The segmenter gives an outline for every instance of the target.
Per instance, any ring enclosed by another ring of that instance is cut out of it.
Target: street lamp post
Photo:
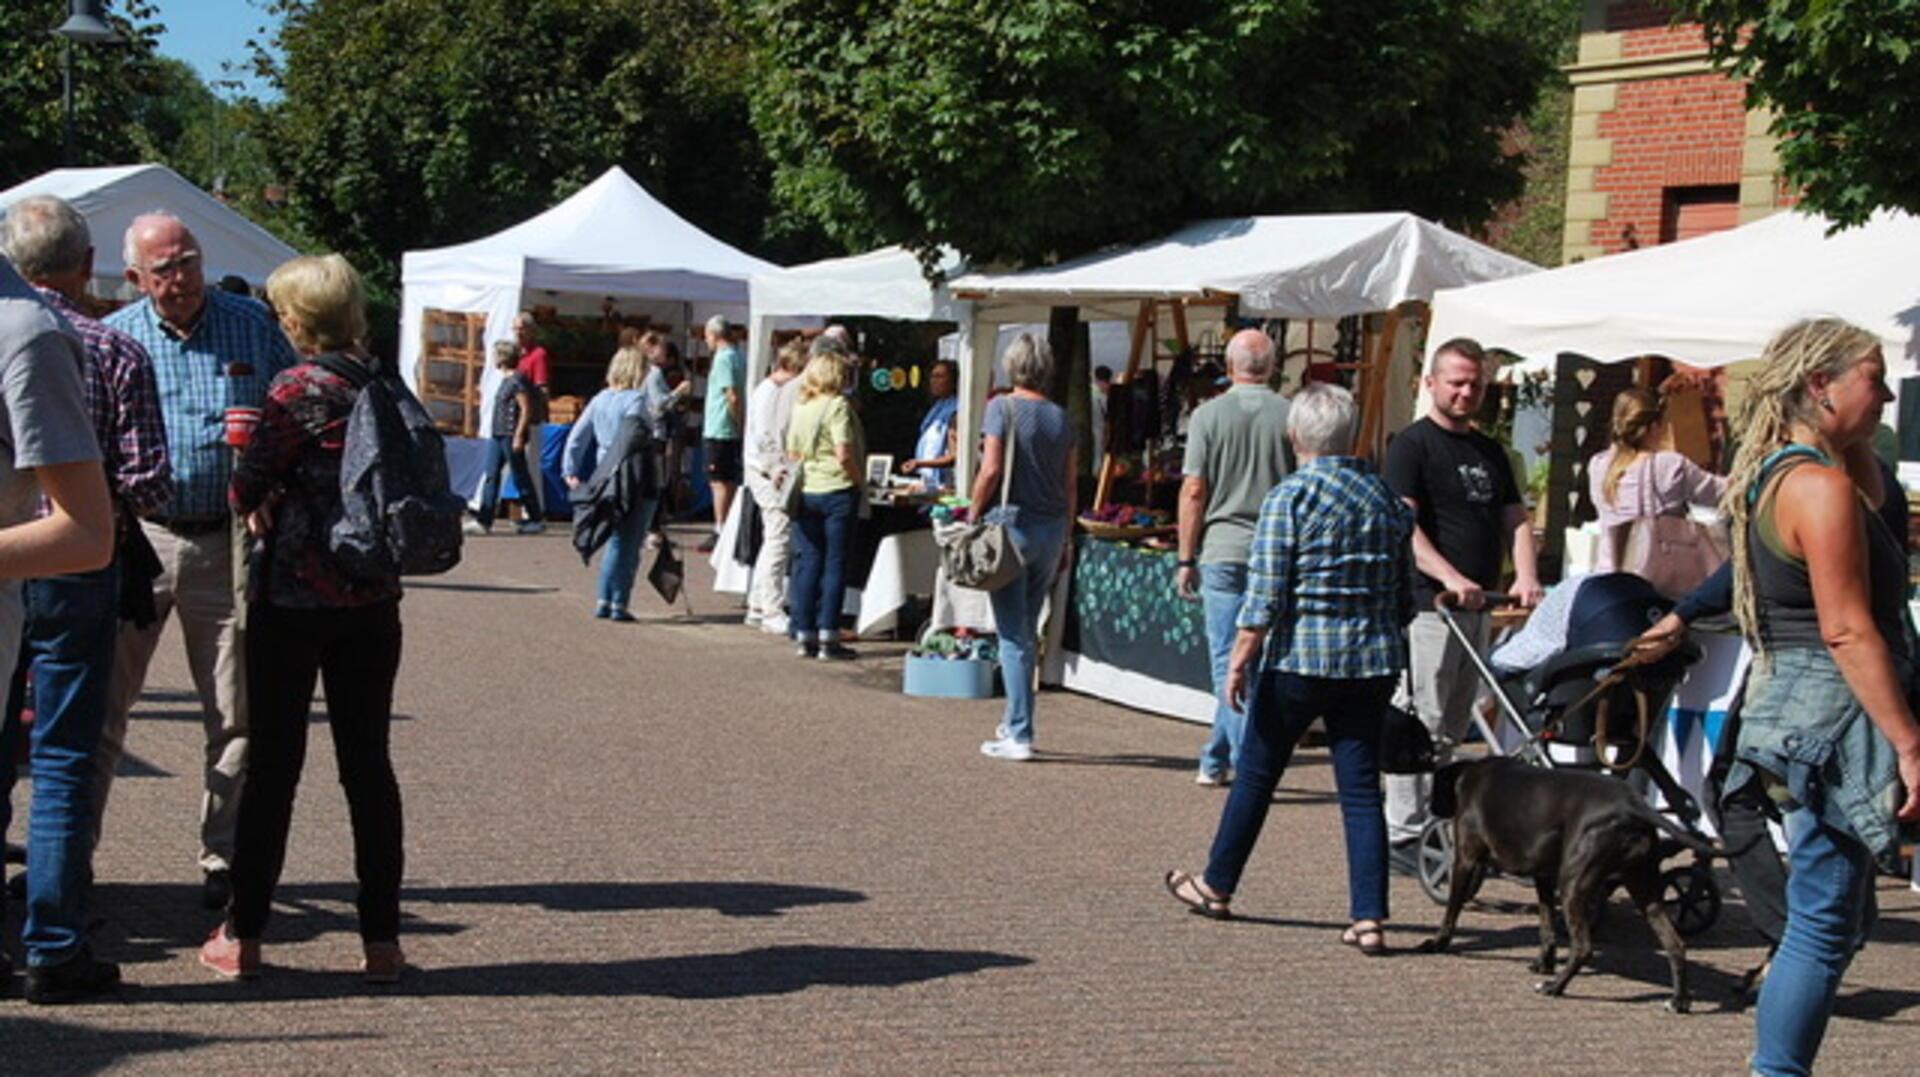
[[[73,81],[73,58],[75,43],[96,44],[114,43],[122,40],[120,34],[105,20],[105,0],[70,0],[68,19],[51,33],[64,38],[63,77],[63,165],[72,166],[74,162]]]

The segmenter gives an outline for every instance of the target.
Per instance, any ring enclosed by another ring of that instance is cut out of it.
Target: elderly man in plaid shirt
[[[1165,881],[1174,896],[1200,913],[1222,920],[1265,819],[1271,798],[1300,736],[1317,717],[1326,724],[1345,832],[1352,923],[1341,940],[1369,955],[1383,953],[1387,898],[1387,844],[1376,748],[1383,713],[1406,658],[1404,627],[1412,616],[1412,512],[1352,449],[1359,419],[1351,394],[1336,386],[1311,383],[1293,397],[1288,430],[1300,467],[1267,495],[1260,514],[1249,564],[1248,589],[1228,670],[1227,703],[1250,714],[1235,781],[1222,814],[1205,874],[1170,872]]]
[[[233,454],[225,439],[226,411],[235,407],[261,408],[270,380],[297,360],[289,341],[261,302],[206,287],[201,245],[181,221],[161,212],[137,217],[128,228],[125,245],[126,275],[145,298],[108,316],[106,323],[138,340],[152,359],[173,470],[173,497],[165,513],[142,521],[142,529],[162,565],[152,590],[157,618],[147,626],[122,625],[108,705],[108,742],[118,745],[169,613],[180,614],[190,670],[202,705],[206,745],[200,864],[204,874],[203,904],[223,908],[230,895],[230,864],[246,748],[246,714],[235,530],[226,504]],[[118,761],[101,752],[103,772]]]

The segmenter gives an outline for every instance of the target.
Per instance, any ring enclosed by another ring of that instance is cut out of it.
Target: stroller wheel
[[[1422,889],[1433,902],[1444,905],[1448,901],[1453,861],[1453,837],[1451,820],[1435,818],[1427,822],[1415,844],[1418,872],[1418,881]]]
[[[1716,922],[1722,907],[1720,888],[1709,867],[1704,862],[1670,869],[1662,874],[1662,899],[1676,928],[1683,936],[1691,937],[1709,929]]]

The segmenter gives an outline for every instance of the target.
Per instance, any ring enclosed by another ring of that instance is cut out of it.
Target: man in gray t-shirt
[[[1226,361],[1232,384],[1228,391],[1196,409],[1190,422],[1179,498],[1176,588],[1181,597],[1204,602],[1215,704],[1212,732],[1199,760],[1198,784],[1225,785],[1240,745],[1245,718],[1225,704],[1223,694],[1228,662],[1247,579],[1247,565],[1260,508],[1268,491],[1288,474],[1287,402],[1266,385],[1276,355],[1272,340],[1257,328],[1237,332],[1226,348]]]
[[[0,678],[10,684],[24,622],[21,580],[62,573],[92,571],[107,565],[113,550],[113,516],[101,457],[82,392],[84,352],[72,330],[4,259],[0,259]],[[119,982],[118,967],[92,958],[85,941],[85,894],[92,835],[92,752],[104,715],[103,700],[93,706],[61,708],[62,719],[33,725],[30,756],[34,781],[28,849],[29,906],[21,934],[29,962],[27,997],[37,1003],[71,1001],[107,990]],[[0,766],[0,834],[10,824],[14,766]],[[0,724],[0,759],[11,760],[20,729],[17,717]],[[50,511],[35,519],[43,494]]]

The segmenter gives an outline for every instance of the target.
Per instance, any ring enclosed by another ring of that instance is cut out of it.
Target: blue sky
[[[266,93],[266,86],[246,76],[228,75],[222,71],[222,63],[244,64],[249,55],[246,44],[268,20],[266,12],[252,0],[156,0],[157,21],[168,27],[159,39],[159,53],[186,61],[208,82],[239,76],[252,93]]]

